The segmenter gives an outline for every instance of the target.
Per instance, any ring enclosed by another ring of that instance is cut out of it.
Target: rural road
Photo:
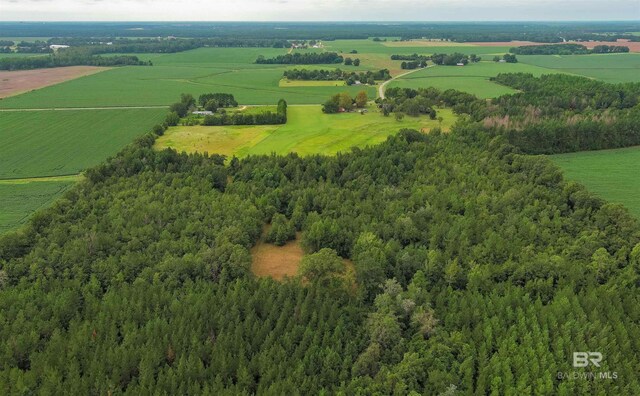
[[[401,74],[394,77],[389,80],[386,81],[379,86],[378,90],[378,94],[381,99],[385,99],[384,93],[387,84],[397,79],[398,79],[415,72],[436,66],[437,65],[429,65],[424,68],[418,68]]]

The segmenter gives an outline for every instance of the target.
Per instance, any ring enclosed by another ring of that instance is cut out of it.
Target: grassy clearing
[[[355,146],[361,147],[380,143],[400,129],[409,128],[426,131],[439,126],[444,130],[448,130],[457,119],[449,109],[438,109],[438,116],[443,117],[442,125],[436,120],[431,120],[426,117],[405,117],[400,123],[392,117],[384,117],[372,108],[368,114],[348,113],[327,115],[321,112],[320,106],[290,106],[288,110],[288,122],[284,125],[251,126],[189,127],[171,127],[156,143],[156,149],[173,148],[179,151],[217,153],[227,155],[245,156],[252,154],[269,154],[273,152],[281,154],[296,152],[301,155],[320,154],[332,155],[340,151],[344,152]]]
[[[640,81],[640,54],[634,53],[626,54],[600,54],[584,55],[548,56],[540,55],[518,56],[520,62],[544,68],[550,71],[560,71],[598,79],[609,83],[632,82]]]
[[[621,203],[627,207],[636,217],[640,218],[640,175],[637,171],[638,163],[640,163],[640,146],[621,149],[583,152],[549,156],[553,161],[563,169],[567,178],[578,182],[584,185],[590,190],[602,198],[612,202]]]
[[[0,226],[0,234],[17,228],[26,222],[30,215],[37,210],[48,205],[70,187],[74,183],[69,181],[64,182],[58,181],[50,181],[46,182],[18,183],[9,184],[0,183]]]
[[[136,137],[148,132],[153,125],[161,121],[166,113],[166,109],[128,109],[123,110],[40,111],[36,112],[3,112],[0,117],[0,179],[69,175],[78,173],[86,168],[97,164],[117,152]]]
[[[256,276],[263,277],[271,277],[277,280],[281,280],[287,277],[293,277],[297,275],[299,266],[304,253],[300,243],[300,237],[299,233],[294,241],[290,241],[283,246],[278,246],[264,242],[262,238],[251,250],[252,261],[251,270]]]

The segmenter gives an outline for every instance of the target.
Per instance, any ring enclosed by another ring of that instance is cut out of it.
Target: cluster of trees
[[[333,96],[323,104],[322,111],[325,113],[330,114],[342,112],[348,112],[356,109],[361,109],[367,106],[368,97],[365,91],[361,91],[356,94],[355,98],[352,98],[348,92],[344,92]]]
[[[495,62],[499,62],[502,60],[503,60],[507,63],[516,63],[518,62],[517,58],[515,54],[507,53],[508,54],[504,54],[503,57],[497,56],[499,55],[494,56],[493,61]]]
[[[371,85],[375,85],[376,80],[387,80],[391,78],[390,73],[388,69],[383,69],[376,71],[354,72],[344,71],[340,69],[327,70],[323,69],[294,69],[292,70],[286,70],[283,75],[286,79],[293,80],[328,81],[335,81],[344,80],[347,85],[352,85],[359,81]]]
[[[504,133],[510,142],[531,154],[545,154],[624,147],[640,144],[640,136],[637,132],[637,126],[640,121],[640,111],[637,106],[640,101],[640,84],[633,83],[621,84],[610,84],[582,77],[562,75],[546,75],[539,77],[521,73],[517,74],[500,74],[493,80],[523,92],[497,98],[483,115],[485,124],[489,126],[492,132]]]
[[[450,54],[446,54],[420,55],[416,54],[408,55],[392,55],[391,60],[404,60],[401,64],[401,69],[413,69],[426,67],[428,61],[432,61],[436,65],[454,66],[461,63],[465,65],[470,62],[475,63],[481,61],[481,58],[474,54],[468,55],[457,53]]]
[[[350,57],[345,57],[344,60],[344,65],[347,66],[356,66],[356,67],[360,66],[360,59],[358,58],[353,59]]]
[[[402,62],[401,63],[401,69],[406,70],[411,70],[419,68],[423,68],[427,66],[427,61],[404,61]]]
[[[432,119],[436,119],[437,115],[436,111],[433,107],[439,104],[444,104],[429,90],[416,90],[405,88],[394,87],[388,89],[385,93],[385,99],[381,100],[377,99],[377,104],[384,116],[388,116],[393,112],[404,115],[405,114],[415,117],[422,115],[427,115]]]
[[[278,103],[276,112],[269,111],[265,111],[258,113],[252,113],[234,112],[230,114],[226,112],[220,114],[206,115],[202,121],[202,125],[210,126],[231,125],[266,125],[285,124],[287,121],[287,103],[283,98]]]
[[[451,54],[434,54],[430,57],[433,62],[437,65],[454,66],[460,63],[467,65],[469,62],[476,63],[481,61],[481,58],[474,54],[468,55],[463,54],[459,53],[453,53]]]
[[[208,111],[216,112],[220,108],[237,107],[238,103],[235,99],[233,94],[225,93],[207,93],[199,96],[198,101],[200,107]]]
[[[602,53],[627,53],[630,51],[629,47],[625,46],[605,45],[596,45],[591,49],[591,53],[601,54]]]
[[[423,61],[425,62],[431,59],[431,57],[426,55],[420,55],[416,53],[415,53],[411,55],[399,55],[397,54],[391,55],[391,60],[396,60],[415,61]]]
[[[636,341],[640,332],[640,226],[621,206],[604,203],[577,184],[565,182],[559,169],[546,158],[522,155],[502,137],[489,137],[478,124],[463,124],[446,134],[403,131],[380,145],[335,156],[252,156],[224,164],[224,157],[153,150],[154,136],[145,136],[106,163],[86,172],[86,178],[54,205],[36,214],[23,229],[0,237],[0,336],[0,385],[7,394],[50,393],[64,388],[68,393],[197,394],[561,394],[640,394],[640,347]],[[273,235],[274,241],[290,239],[292,226],[300,232],[307,254],[299,270],[308,280],[293,279],[282,283],[252,277],[250,248],[259,238],[265,223],[280,224],[284,235]],[[603,353],[600,371],[616,371],[618,380],[576,381],[559,379],[556,373],[573,371],[571,353],[584,350]],[[343,259],[349,259],[355,269],[354,280],[345,271]]]
[[[27,70],[41,68],[47,68],[82,65],[85,66],[121,66],[138,65],[143,66],[152,65],[151,61],[142,61],[137,56],[129,55],[118,55],[105,57],[93,55],[86,51],[79,49],[72,49],[70,48],[45,56],[12,57],[0,59],[0,70]]]
[[[624,53],[629,52],[629,48],[625,46],[618,46],[598,45],[590,50],[585,46],[581,44],[569,43],[563,44],[534,45],[514,47],[510,49],[510,53],[520,55],[579,55],[595,53]]]
[[[341,63],[345,60],[343,57],[334,52],[302,53],[297,52],[283,55],[279,55],[273,58],[266,58],[261,55],[257,58],[255,63],[260,64],[330,64]]]

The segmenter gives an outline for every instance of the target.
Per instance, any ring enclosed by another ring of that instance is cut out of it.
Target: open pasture
[[[136,137],[148,132],[155,123],[162,122],[166,109],[127,109],[125,110],[80,110],[58,111],[12,111],[0,113],[0,175],[0,179],[8,179],[76,174],[88,167],[98,164],[118,151]]]
[[[220,154],[242,156],[253,154],[269,154],[274,152],[280,154],[295,152],[301,155],[320,154],[333,154],[346,151],[355,146],[361,147],[382,142],[390,135],[404,128],[408,128],[426,131],[440,126],[447,131],[457,119],[449,109],[438,109],[438,116],[443,118],[442,125],[436,120],[431,120],[427,117],[405,117],[400,123],[392,117],[384,117],[373,109],[364,116],[358,113],[326,114],[322,113],[320,106],[290,106],[288,110],[288,123],[283,125],[245,126],[206,126],[172,127],[156,143],[156,149],[173,148],[179,151],[216,153]]]
[[[577,181],[602,198],[612,202],[624,204],[637,218],[640,218],[640,175],[637,170],[640,162],[640,147],[631,147],[622,149],[591,151],[564,154],[549,156],[553,161],[563,169],[567,179]]]

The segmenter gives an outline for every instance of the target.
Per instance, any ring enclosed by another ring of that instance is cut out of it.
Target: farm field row
[[[75,183],[69,181],[53,181],[49,182],[31,182],[10,184],[6,183],[0,183],[0,201],[2,204],[0,207],[0,234],[18,227],[24,223],[32,213],[39,209],[48,205]]]
[[[577,181],[602,198],[611,202],[620,203],[629,209],[636,217],[640,219],[640,176],[636,170],[640,161],[640,146],[620,149],[582,152],[549,156],[553,161],[562,168],[567,179]]]
[[[320,106],[289,106],[287,125],[246,126],[182,126],[170,128],[156,143],[156,149],[173,148],[178,151],[215,153],[227,155],[246,156],[252,154],[286,154],[290,152],[296,152],[301,155],[322,154],[333,154],[347,151],[354,146],[362,147],[382,142],[390,135],[405,127],[424,131],[441,126],[443,130],[447,130],[455,123],[456,116],[449,109],[438,109],[438,116],[443,118],[442,122],[424,117],[406,117],[401,121],[397,121],[392,117],[384,117],[375,110],[363,115],[356,113],[346,113],[329,115],[322,113]]]
[[[101,110],[69,111],[3,112],[0,120],[0,179],[26,178],[77,174],[88,167],[98,164],[118,151],[136,137],[150,130],[153,125],[161,121],[166,113],[166,109],[128,109],[126,110]]]

